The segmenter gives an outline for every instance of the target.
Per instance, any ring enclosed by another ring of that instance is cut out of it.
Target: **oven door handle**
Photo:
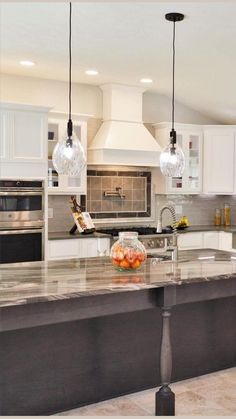
[[[23,234],[27,234],[38,233],[42,233],[43,231],[43,229],[40,229],[37,228],[33,229],[29,229],[21,230],[23,229],[12,230],[8,230],[0,231],[0,235],[6,235]]]
[[[0,191],[0,196],[22,196],[26,197],[31,196],[42,196],[43,194],[43,192],[41,191],[9,191]]]

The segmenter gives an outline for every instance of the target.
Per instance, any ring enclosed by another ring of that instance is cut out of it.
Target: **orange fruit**
[[[131,267],[134,269],[136,269],[140,267],[141,263],[141,261],[137,259],[132,263]]]
[[[125,259],[124,259],[120,261],[119,265],[121,268],[125,268],[126,269],[130,267],[130,266],[129,262]]]
[[[142,262],[143,261],[145,260],[146,256],[145,254],[140,252],[140,253],[137,254],[137,259]]]

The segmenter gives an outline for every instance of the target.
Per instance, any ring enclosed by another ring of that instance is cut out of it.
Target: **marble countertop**
[[[69,232],[61,231],[63,232],[49,232],[48,235],[48,239],[51,240],[75,239],[80,238],[105,238],[105,237],[109,238],[112,237],[108,234],[100,233],[96,232],[89,234],[85,235],[83,234],[77,233],[73,235],[69,234]],[[194,232],[215,231],[221,231],[225,232],[234,233],[236,232],[236,226],[231,226],[227,227],[223,226],[217,227],[213,225],[200,225],[198,226],[191,226],[184,230],[178,230],[178,234],[185,234],[189,232]],[[166,236],[170,234],[171,233],[166,233],[162,234],[158,234],[158,236]],[[151,237],[146,235],[146,238]],[[127,232],[129,229],[129,227],[127,227]]]
[[[56,240],[75,239],[79,239],[98,238],[110,238],[111,236],[107,234],[95,232],[90,234],[83,234],[79,233],[71,234],[68,232],[63,231],[61,232],[49,232],[48,235],[48,239],[51,240]]]
[[[194,232],[211,231],[220,231],[232,233],[236,232],[236,226],[234,225],[226,227],[225,226],[221,226],[217,227],[213,225],[201,225],[197,226],[191,226],[184,230],[180,230],[179,232],[185,232],[183,233],[190,232]]]
[[[28,262],[13,264],[4,264],[0,266],[0,307],[58,300],[75,298],[92,295],[123,292],[185,284],[196,282],[203,282],[222,279],[229,280],[236,277],[236,254],[214,250],[204,249],[205,250],[180,252],[181,261],[177,263],[169,262],[158,262],[154,259],[148,259],[139,271],[131,272],[119,272],[114,269],[108,257],[101,257],[86,259],[43,262]]]

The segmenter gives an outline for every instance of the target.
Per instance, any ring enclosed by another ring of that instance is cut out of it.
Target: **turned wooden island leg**
[[[167,307],[162,309],[162,335],[161,346],[160,361],[161,383],[161,387],[157,393],[156,391],[156,416],[175,416],[175,394],[171,390],[169,386],[171,381],[172,365],[172,354],[170,334],[170,324],[171,308]]]

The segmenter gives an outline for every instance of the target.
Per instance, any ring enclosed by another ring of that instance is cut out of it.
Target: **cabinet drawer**
[[[201,233],[187,233],[183,234],[180,234],[178,237],[178,245],[180,250],[195,249],[199,249],[203,247],[203,234]]]
[[[77,258],[78,256],[78,240],[74,239],[69,239],[67,240],[53,240],[49,241],[49,259],[58,259]]]

